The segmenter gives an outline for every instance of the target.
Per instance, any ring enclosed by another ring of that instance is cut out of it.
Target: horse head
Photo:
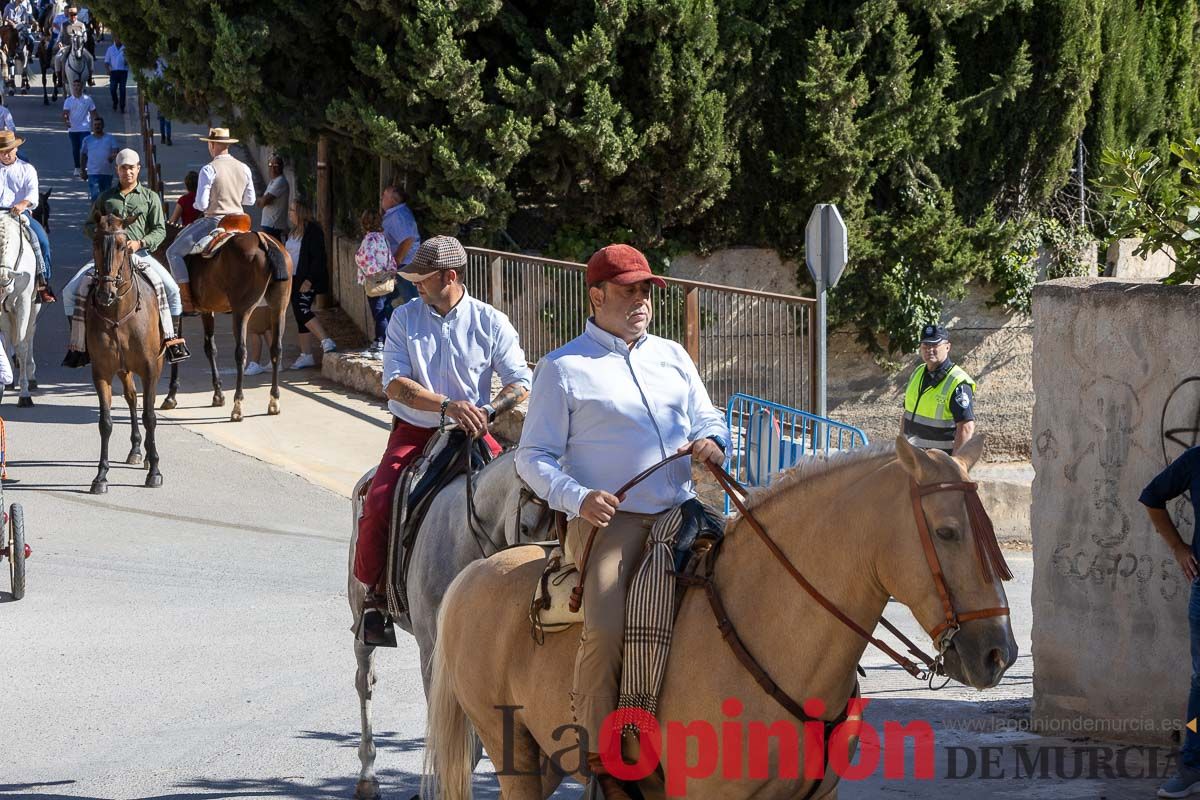
[[[95,233],[93,237],[93,252],[96,274],[96,301],[102,308],[112,307],[125,292],[127,284],[133,280],[126,228],[137,219],[136,214],[123,218],[113,214],[106,214],[97,216]]]
[[[896,440],[897,461],[906,473],[900,524],[886,544],[887,556],[877,565],[883,588],[909,607],[935,643],[945,676],[978,689],[994,687],[1016,658],[1017,648],[1011,627],[1007,601],[1002,581],[1011,578],[989,519],[967,474],[982,455],[985,437],[978,435],[962,446],[953,457],[942,452],[916,448],[902,436]]]
[[[70,37],[70,53],[73,58],[78,59],[82,58],[86,40],[86,36],[77,31],[73,31]]]

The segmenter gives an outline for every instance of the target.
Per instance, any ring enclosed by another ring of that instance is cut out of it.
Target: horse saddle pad
[[[196,242],[189,254],[199,254],[204,258],[210,258],[238,233],[250,232],[251,226],[251,217],[246,214],[239,213],[237,214],[228,214],[222,217],[216,228],[209,234]]]
[[[529,618],[534,627],[548,633],[559,632],[583,621],[583,609],[572,613],[569,605],[573,588],[578,584],[578,571],[573,553],[561,545],[545,546],[547,550],[547,562],[535,589],[529,612]],[[673,542],[674,569],[676,573],[690,572],[698,554],[711,552],[712,547],[724,537],[724,520],[698,500],[692,499],[679,506],[680,518]],[[697,542],[703,542],[702,548],[696,548]],[[603,529],[597,535],[604,536]]]

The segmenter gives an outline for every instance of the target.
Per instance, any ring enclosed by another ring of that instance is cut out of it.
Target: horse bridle
[[[706,466],[747,523],[788,574],[824,609],[863,639],[884,653],[916,679],[932,683],[935,676],[944,674],[945,653],[964,622],[1009,614],[1007,605],[960,613],[956,608],[936,551],[922,503],[923,496],[948,491],[963,491],[979,566],[986,582],[991,582],[997,574],[1002,580],[1010,580],[1012,576],[996,540],[993,527],[982,505],[974,482],[944,482],[922,485],[910,479],[910,491],[919,538],[945,613],[945,620],[928,632],[937,650],[937,656],[929,656],[883,616],[879,622],[901,641],[924,666],[919,666],[867,631],[840,609],[804,577],[745,504],[748,491],[721,466],[707,461]],[[703,588],[723,636],[738,659],[764,689],[791,713],[803,719],[809,719],[797,702],[780,689],[742,643],[726,613],[711,572],[708,576],[675,576],[685,585]],[[592,547],[598,528],[594,526],[587,539],[580,566],[578,584],[572,591],[571,610],[578,611]],[[639,474],[616,493],[618,498],[662,467],[690,453],[682,452],[667,458]]]
[[[112,285],[113,301],[102,305],[98,299],[98,292],[92,292],[92,304],[101,312],[100,316],[110,325],[115,328],[138,312],[141,306],[141,293],[139,283],[133,276],[132,258],[127,250],[120,250],[123,257],[118,263],[112,275],[97,270],[95,281],[101,285]],[[103,315],[103,310],[118,304],[131,290],[135,292],[136,301],[133,308],[122,317],[114,321]],[[124,230],[104,234],[104,243],[102,249],[102,257],[106,268],[111,263],[117,237],[128,234]],[[128,282],[122,275],[127,271],[129,275]]]

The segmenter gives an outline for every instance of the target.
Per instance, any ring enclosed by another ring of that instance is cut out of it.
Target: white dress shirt
[[[110,45],[106,52],[104,61],[108,66],[110,72],[128,69],[125,57],[125,50],[124,45],[118,46]]]
[[[32,8],[29,0],[22,0],[19,2],[16,0],[12,0],[6,6],[4,10],[4,19],[11,20],[18,26],[27,23],[32,19]]]
[[[429,390],[447,396],[453,401],[464,400],[479,407],[490,400],[493,373],[499,376],[502,385],[520,384],[528,388],[531,382],[531,374],[515,330],[505,314],[465,292],[459,303],[444,317],[418,297],[393,311],[387,328],[383,360],[383,384],[385,388],[396,378],[409,378]],[[389,399],[389,408],[396,417],[415,426],[432,429],[440,424],[440,413],[418,410]]]
[[[38,177],[35,168],[19,158],[12,164],[7,166],[0,164],[0,208],[10,208],[17,203],[23,201],[29,201],[28,210],[36,208],[38,201]]]
[[[577,517],[583,500],[591,490],[615,492],[630,479],[670,455],[686,443],[716,435],[727,443],[731,437],[723,416],[713,405],[690,357],[678,343],[647,334],[631,347],[588,320],[584,334],[551,353],[538,364],[516,460],[517,472],[552,507]],[[619,509],[639,513],[661,513],[694,497],[689,459],[681,459],[659,470],[630,491]]]
[[[216,179],[216,171],[210,163],[203,166],[199,173],[196,195],[194,201],[194,208],[202,214],[207,210],[210,200],[212,186]],[[243,206],[252,206],[256,199],[252,174],[249,167],[242,162],[238,162],[246,176],[246,185],[241,202]],[[215,158],[233,160],[233,156],[228,153],[223,153]]]

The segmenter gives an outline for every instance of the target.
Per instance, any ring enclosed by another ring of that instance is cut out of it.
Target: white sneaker
[[[74,168],[73,173],[73,177],[78,178],[81,176],[80,168],[76,167],[78,168]]]
[[[302,353],[291,365],[288,369],[296,370],[315,367],[315,361],[312,355],[307,353]]]
[[[266,372],[266,368],[258,363],[251,360],[246,366],[244,371],[244,375],[251,376],[262,374]]]
[[[330,338],[324,338],[321,343],[323,353],[328,353],[335,352],[337,348],[336,342]]]

